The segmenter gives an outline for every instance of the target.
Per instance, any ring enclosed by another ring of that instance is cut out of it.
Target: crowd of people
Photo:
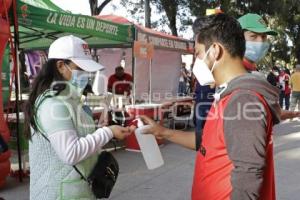
[[[278,66],[274,66],[270,71],[267,77],[268,82],[272,85],[279,88],[280,89],[279,102],[282,109],[294,111],[296,107],[298,101],[298,97],[297,93],[299,93],[300,89],[299,75],[300,65],[298,64],[293,68],[292,72],[287,68],[282,67],[277,65]]]

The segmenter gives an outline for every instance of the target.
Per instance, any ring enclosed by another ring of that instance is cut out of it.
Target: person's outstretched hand
[[[168,131],[167,131],[168,129],[158,124],[153,120],[150,118],[146,116],[140,116],[141,120],[143,121],[145,125],[151,125],[150,128],[149,126],[145,132],[146,133],[152,134],[158,139],[168,139],[171,135],[172,134]]]
[[[111,130],[115,138],[119,140],[123,140],[124,138],[128,136],[133,132],[134,132],[136,127],[134,126],[127,127],[123,127],[118,125],[111,125],[113,126],[109,126],[109,127]]]
[[[300,111],[293,111],[295,112],[295,116],[298,117],[300,117]]]
[[[281,110],[281,114],[280,116],[281,120],[291,119],[295,118],[300,117],[300,111],[291,111]]]

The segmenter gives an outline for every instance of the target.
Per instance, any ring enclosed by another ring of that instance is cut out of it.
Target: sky
[[[63,9],[66,10],[70,11],[75,14],[79,14],[90,15],[89,1],[87,0],[50,0],[54,3]],[[123,7],[118,4],[120,4],[120,0],[112,0],[112,2],[107,5],[101,13],[101,14],[105,15],[106,14],[110,14],[114,13],[113,6],[116,6],[118,10],[118,14],[124,16],[126,16],[126,9]]]
[[[79,14],[90,15],[89,0],[50,0],[54,3],[60,7],[65,10],[70,11],[75,14]],[[120,4],[120,0],[112,0],[110,3],[105,6],[100,15],[104,15],[113,14],[127,18],[128,20],[134,22],[138,22],[128,14],[125,8],[121,5]],[[154,20],[158,17],[156,14],[152,15],[152,16]],[[103,2],[102,0],[98,0],[99,3]]]

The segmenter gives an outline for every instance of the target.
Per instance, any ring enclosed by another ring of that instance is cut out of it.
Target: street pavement
[[[300,190],[300,129],[300,122],[296,121],[288,122],[281,123],[281,124],[275,127],[275,150],[274,154],[275,164],[276,182],[277,198],[279,200],[299,200],[300,198],[299,194]]]
[[[109,199],[116,200],[189,200],[190,196],[194,166],[195,152],[183,148],[174,144],[166,143],[161,148],[162,154],[165,162],[164,166],[154,170],[147,170],[146,166],[142,157],[141,153],[123,150],[119,150],[114,153],[120,165],[120,174],[116,185]],[[274,131],[275,145],[275,162],[276,178],[277,200],[296,200],[300,199],[299,195],[300,187],[300,172],[299,168],[300,164],[300,121],[286,121],[275,127]],[[18,183],[16,179],[9,178],[7,186],[0,190],[0,196],[7,200],[28,200],[29,196],[28,185],[30,180],[26,179],[23,183]]]

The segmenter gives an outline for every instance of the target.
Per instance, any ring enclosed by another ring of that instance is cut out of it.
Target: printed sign
[[[154,50],[154,46],[152,44],[138,41],[135,41],[134,44],[134,56],[137,57],[141,58],[150,59],[153,57]]]
[[[155,46],[160,47],[172,49],[179,50],[188,51],[189,47],[188,48],[189,42],[181,41],[173,39],[166,38],[148,34],[142,32],[138,32],[138,41],[149,43],[150,43]]]
[[[48,10],[32,6],[25,3],[21,3],[16,6],[18,6],[17,10],[19,25],[27,27],[34,27],[41,28],[47,30],[51,30],[60,31],[78,34],[87,34],[101,38],[109,39],[113,39],[121,42],[124,41],[128,42],[133,40],[132,36],[133,26],[129,25],[118,24],[111,22],[94,18],[89,16],[73,14],[71,13]]]

